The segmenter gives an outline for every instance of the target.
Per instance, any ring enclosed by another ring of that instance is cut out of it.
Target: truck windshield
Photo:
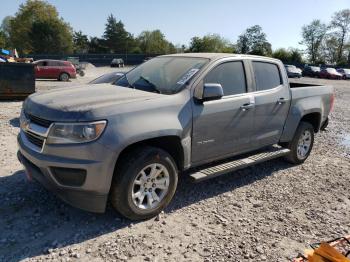
[[[115,82],[115,85],[133,88],[140,90],[165,94],[174,94],[182,90],[183,86],[210,60],[202,58],[181,57],[169,56],[167,57],[160,57],[154,58],[142,64],[126,74],[126,75]]]

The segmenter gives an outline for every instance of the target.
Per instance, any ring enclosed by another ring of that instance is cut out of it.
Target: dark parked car
[[[76,70],[74,66],[71,62],[67,61],[53,60],[39,60],[34,62],[33,62],[35,70],[35,78],[38,79],[57,79],[60,81],[67,81],[71,78],[76,78]]]
[[[319,76],[321,78],[334,79],[338,79],[338,80],[342,79],[342,75],[339,73],[338,73],[336,69],[332,68],[325,68],[320,71]]]
[[[302,72],[302,76],[317,77],[319,77],[319,74],[321,70],[320,71],[320,67],[312,66],[306,66]]]
[[[124,67],[124,63],[123,59],[120,58],[116,58],[112,60],[110,66],[113,67]]]
[[[300,69],[293,65],[285,65],[285,66],[287,73],[288,77],[291,78],[297,77],[298,78],[302,77],[302,71]]]
[[[345,80],[346,79],[350,79],[350,69],[346,69],[340,68],[341,69],[337,69],[337,72],[341,74],[343,79]]]
[[[111,72],[113,73],[108,73],[101,76],[89,82],[89,84],[97,84],[110,83],[110,84],[114,83],[120,78],[126,74],[122,72]]]

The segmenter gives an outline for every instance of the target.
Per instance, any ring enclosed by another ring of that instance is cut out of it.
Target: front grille
[[[44,127],[48,128],[51,124],[54,121],[47,120],[30,114],[26,114],[26,116],[31,122]]]
[[[31,133],[27,132],[25,132],[25,135],[28,140],[33,144],[40,148],[41,149],[43,147],[44,139],[41,137]]]

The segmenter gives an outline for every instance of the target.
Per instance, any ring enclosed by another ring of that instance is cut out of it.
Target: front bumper
[[[75,207],[88,211],[95,212],[104,212],[106,206],[109,190],[114,169],[115,154],[104,146],[98,143],[90,143],[79,145],[73,145],[49,146],[48,144],[43,152],[38,152],[26,138],[22,130],[18,136],[18,158],[35,180],[41,183],[44,187],[58,195],[61,199]],[[86,176],[83,184],[78,186],[73,186],[61,183],[54,177],[53,168],[65,168],[85,170]]]

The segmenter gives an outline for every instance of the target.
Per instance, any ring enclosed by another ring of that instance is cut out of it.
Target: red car
[[[67,61],[53,60],[39,60],[34,62],[33,62],[35,69],[35,78],[40,79],[57,79],[60,81],[67,81],[71,78],[76,78],[76,70],[74,66],[71,62]]]
[[[342,75],[335,70],[337,69],[331,68],[325,68],[320,71],[319,76],[320,78],[337,79],[342,79]]]

